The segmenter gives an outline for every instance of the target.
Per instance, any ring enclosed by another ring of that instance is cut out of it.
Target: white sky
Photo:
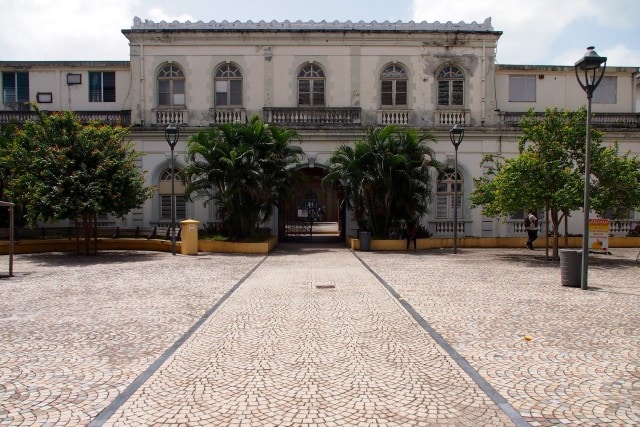
[[[120,31],[131,27],[135,16],[156,21],[236,21],[284,20],[371,21],[481,22],[491,16],[494,29],[503,32],[498,47],[497,59],[500,64],[572,65],[584,54],[587,46],[593,45],[600,56],[608,56],[608,66],[640,66],[640,0],[391,0],[231,0],[107,0],[0,0],[0,61],[19,60],[129,60],[127,40]]]

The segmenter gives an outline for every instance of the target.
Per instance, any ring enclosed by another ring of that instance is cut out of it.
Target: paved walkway
[[[144,252],[104,252],[97,257],[79,258],[64,254],[18,255],[15,262],[16,278],[0,280],[0,425],[235,425],[239,426],[448,425],[640,425],[640,271],[634,260],[638,249],[613,249],[614,256],[591,256],[589,292],[560,286],[559,265],[544,261],[543,251],[501,250],[420,251],[403,253],[353,252],[340,247],[282,246],[270,256],[202,254],[196,257]],[[0,257],[0,269],[8,261]]]

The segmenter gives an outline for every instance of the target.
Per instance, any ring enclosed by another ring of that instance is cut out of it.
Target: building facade
[[[434,179],[434,198],[430,211],[422,221],[436,237],[453,235],[454,183],[458,182],[458,236],[521,236],[523,223],[518,215],[506,220],[483,217],[479,209],[470,209],[467,196],[473,190],[473,178],[483,175],[481,160],[485,154],[517,155],[518,121],[531,107],[541,114],[547,107],[575,110],[586,104],[586,97],[577,83],[573,66],[496,65],[495,55],[501,32],[494,30],[489,19],[481,23],[442,23],[262,22],[157,23],[136,18],[132,27],[121,31],[131,44],[129,62],[0,62],[3,92],[0,122],[24,120],[30,116],[28,102],[36,102],[41,110],[76,110],[83,119],[97,118],[132,127],[131,139],[144,155],[139,163],[149,183],[157,188],[152,199],[123,219],[102,218],[106,222],[128,225],[166,225],[170,219],[171,158],[163,130],[170,124],[180,125],[181,137],[175,149],[177,169],[184,167],[187,140],[197,132],[219,123],[247,120],[257,114],[268,123],[297,129],[306,158],[298,167],[307,177],[306,186],[296,190],[296,197],[284,204],[268,226],[275,233],[283,231],[282,223],[295,217],[305,207],[322,208],[325,221],[338,221],[340,215],[336,195],[319,188],[327,160],[335,148],[363,138],[368,128],[390,124],[433,132],[438,142],[433,145],[437,157],[448,169]],[[609,67],[593,99],[594,125],[605,130],[605,144],[618,143],[622,152],[640,153],[639,100],[640,77],[637,67]],[[218,207],[183,200],[180,182],[176,186],[177,218],[194,218],[204,223],[218,221]],[[448,132],[454,124],[464,124],[466,132],[458,153],[458,177],[453,174],[454,151]],[[640,217],[634,212],[630,218],[616,222],[615,233],[624,234]],[[580,215],[575,215],[569,232],[581,232]],[[349,234],[355,227],[347,214],[343,226]]]

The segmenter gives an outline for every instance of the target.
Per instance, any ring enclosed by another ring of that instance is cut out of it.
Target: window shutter
[[[115,72],[103,72],[103,102],[116,102],[116,79]]]
[[[17,79],[17,102],[27,102],[30,100],[29,93],[29,76],[28,72],[20,72],[16,73]]]
[[[102,84],[102,73],[98,72],[89,72],[89,102],[102,102],[102,92],[101,88]]]
[[[16,93],[15,86],[16,88],[15,79],[15,73],[11,72],[2,72],[3,98],[3,103],[7,104],[16,103]]]
[[[448,206],[449,197],[446,195],[438,195],[436,201],[437,209],[436,214],[437,218],[441,219],[445,219],[448,218]]]

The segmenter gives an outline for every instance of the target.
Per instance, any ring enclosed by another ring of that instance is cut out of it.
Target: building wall
[[[181,137],[175,149],[177,167],[184,166],[187,140],[195,133],[208,127],[215,121],[214,72],[220,64],[231,63],[241,70],[243,79],[242,110],[245,119],[255,114],[265,116],[268,109],[305,109],[297,105],[297,71],[310,62],[321,66],[326,76],[326,109],[360,109],[360,121],[346,125],[331,123],[294,126],[301,136],[303,149],[307,155],[301,166],[323,167],[336,147],[362,139],[370,126],[383,126],[381,112],[394,109],[381,107],[380,78],[382,70],[389,64],[402,65],[409,76],[407,107],[395,108],[408,117],[408,122],[399,124],[433,132],[438,142],[432,145],[440,162],[453,166],[454,154],[448,131],[457,122],[465,125],[466,133],[458,154],[458,166],[463,178],[465,195],[473,190],[473,178],[483,175],[481,160],[486,153],[516,156],[518,145],[517,117],[531,108],[538,112],[555,107],[574,110],[586,104],[586,97],[576,82],[573,66],[497,65],[495,61],[497,42],[502,33],[494,30],[489,20],[479,24],[415,24],[287,23],[157,23],[136,20],[133,27],[122,31],[130,43],[130,62],[70,62],[47,63],[0,62],[0,70],[28,70],[30,74],[30,98],[35,99],[38,92],[52,92],[53,103],[39,106],[47,110],[72,109],[78,111],[131,110],[132,140],[138,150],[145,154],[140,163],[150,185],[158,185],[158,178],[170,165],[170,152],[164,134],[166,109],[158,108],[157,76],[160,69],[167,64],[179,65],[186,78],[186,100],[181,112]],[[607,77],[616,77],[615,103],[593,103],[593,112],[612,115],[614,121],[624,117],[631,125],[607,127],[605,135],[605,144],[618,143],[622,152],[640,153],[640,129],[638,125],[638,104],[640,100],[640,78],[637,67],[607,67]],[[520,221],[483,217],[479,209],[471,210],[465,197],[461,211],[467,236],[508,236],[517,234]],[[449,107],[438,106],[438,71],[447,63],[459,67],[464,72],[464,105]],[[116,70],[117,91],[115,103],[88,103],[88,71]],[[128,225],[151,225],[159,223],[159,195],[155,196],[123,221]],[[535,98],[524,102],[509,100],[512,76],[531,76],[535,85]],[[217,208],[196,203],[187,204],[187,215],[202,222],[215,221]],[[423,221],[432,231],[446,223],[435,218],[436,203]],[[83,84],[68,86],[65,77],[70,73],[81,73]],[[570,232],[581,233],[580,215],[573,215]]]
[[[172,62],[184,70],[187,81],[186,105],[188,116],[184,123],[190,126],[206,126],[210,121],[209,109],[213,108],[213,74],[216,67],[226,62],[237,64],[242,71],[245,84],[244,106],[248,116],[261,112],[263,107],[297,107],[296,72],[305,64],[312,62],[321,66],[326,74],[326,107],[362,107],[365,124],[375,124],[376,111],[380,108],[379,86],[380,75],[385,65],[393,63],[403,64],[409,74],[410,81],[409,106],[413,113],[415,124],[420,127],[432,126],[435,122],[437,95],[435,75],[441,66],[451,63],[460,66],[465,74],[465,109],[472,111],[470,124],[479,125],[494,113],[495,103],[489,100],[487,93],[493,93],[492,73],[498,33],[492,31],[463,33],[457,32],[432,32],[424,31],[416,33],[363,31],[353,32],[335,31],[317,32],[252,32],[222,31],[218,32],[133,30],[124,33],[130,39],[132,79],[142,84],[132,92],[133,123],[157,123],[153,113],[157,105],[157,74],[162,65]]]
[[[78,111],[117,111],[130,109],[130,101],[128,97],[131,87],[131,75],[129,61],[107,61],[103,62],[0,62],[0,72],[29,72],[29,101],[36,103],[41,110],[56,111],[71,109]],[[114,102],[89,102],[89,72],[115,72],[116,84],[116,96]],[[80,75],[80,84],[67,84],[67,78],[69,74]],[[39,102],[38,94],[51,94],[51,102]],[[10,110],[11,106],[3,104],[5,99],[1,98],[0,103],[1,110]]]
[[[536,111],[543,111],[547,108],[556,107],[564,109],[575,110],[586,105],[586,96],[578,84],[573,66],[499,66],[495,75],[497,108],[504,111],[523,112],[533,107]],[[592,112],[621,113],[634,112],[634,73],[638,68],[626,67],[608,67],[606,71],[606,77],[616,77],[616,103],[606,103],[598,102],[595,98],[592,107]],[[536,102],[510,102],[509,81],[510,76],[531,76],[535,78],[536,92]],[[602,91],[602,85],[595,92]]]

